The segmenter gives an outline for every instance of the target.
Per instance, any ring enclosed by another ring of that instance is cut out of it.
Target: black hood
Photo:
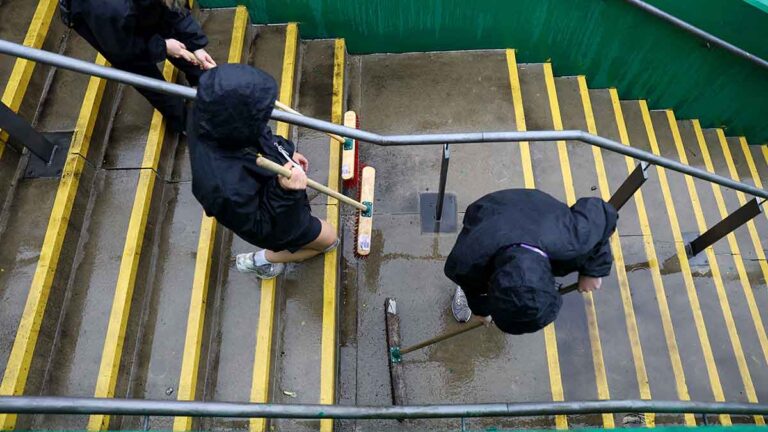
[[[556,288],[551,266],[549,260],[535,252],[521,247],[510,247],[499,254],[495,260],[496,269],[490,280],[489,293],[491,308],[491,315],[497,327],[506,333],[515,334],[531,333],[539,330],[554,321],[561,307],[562,299]]]
[[[268,125],[277,95],[277,85],[274,79],[264,71],[247,65],[225,64],[205,72],[200,79],[195,106],[195,117],[198,122],[197,126],[200,135],[213,141],[222,148],[237,149],[254,145],[254,140],[257,136],[261,143],[272,143],[272,133]]]

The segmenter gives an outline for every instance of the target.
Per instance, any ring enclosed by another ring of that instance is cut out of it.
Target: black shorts
[[[283,250],[287,250],[293,254],[315,240],[320,235],[322,227],[321,220],[314,216],[311,216],[309,224],[300,232],[286,241],[268,248],[274,252],[279,252]]]

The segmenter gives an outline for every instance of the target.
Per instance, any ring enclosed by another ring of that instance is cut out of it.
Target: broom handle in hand
[[[325,186],[311,179],[307,179],[307,186],[318,191],[363,211],[367,211],[367,206]],[[257,165],[274,173],[290,179],[292,173],[289,169],[261,156],[257,156],[256,161]]]
[[[275,105],[278,109],[294,114],[302,116],[304,115],[297,111],[277,100],[275,103]],[[326,133],[327,135],[341,144],[344,144],[345,140],[344,138],[338,135],[330,133]]]

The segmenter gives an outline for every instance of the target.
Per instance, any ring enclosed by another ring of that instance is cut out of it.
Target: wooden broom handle
[[[361,211],[365,211],[369,208],[363,204],[325,186],[313,180],[309,179],[307,181],[307,186],[329,196],[354,207]],[[292,171],[272,161],[261,156],[257,156],[256,161],[257,165],[274,173],[290,179],[292,174]]]
[[[301,113],[284,104],[278,100],[276,100],[275,105],[278,109],[297,115],[304,116]],[[338,135],[330,133],[325,133],[327,135],[341,144],[344,144],[345,140],[344,138]]]
[[[456,336],[483,326],[483,322],[479,320],[476,320],[471,323],[454,330],[405,348],[400,350],[400,354],[403,355]],[[563,295],[575,291],[578,287],[578,283],[573,284],[559,289],[559,294]]]

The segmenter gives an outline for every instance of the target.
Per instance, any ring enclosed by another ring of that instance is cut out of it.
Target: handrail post
[[[726,236],[758,215],[762,212],[761,205],[757,198],[753,198],[741,207],[733,212],[724,219],[713,226],[708,230],[691,241],[685,246],[688,256],[693,257],[697,255],[719,240]]]
[[[637,166],[614,193],[608,201],[617,211],[621,209],[641,186],[645,183],[648,178],[647,171],[650,165],[646,162],[640,162]]]
[[[450,148],[448,143],[442,145],[440,171],[438,183],[438,192],[424,192],[419,195],[421,229],[422,233],[445,233],[456,232],[457,228],[457,200],[455,194],[446,193],[446,188],[447,178],[450,160]]]
[[[435,220],[437,221],[441,221],[443,212],[445,193],[445,188],[446,186],[448,169],[450,161],[450,149],[448,144],[444,144],[443,149],[443,155],[441,163],[439,186],[436,209]]]

